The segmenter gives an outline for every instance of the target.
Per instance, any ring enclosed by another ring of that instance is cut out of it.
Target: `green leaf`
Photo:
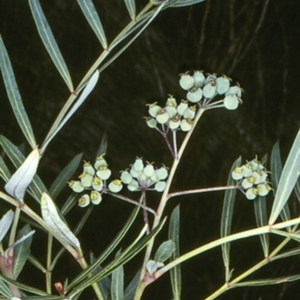
[[[50,233],[55,236],[60,236],[61,240],[73,246],[77,249],[80,249],[80,245],[79,241],[76,237],[68,227],[62,220],[59,215],[56,207],[53,201],[47,193],[43,193],[42,195],[41,202],[41,208],[42,216],[45,222],[50,228],[51,229]]]
[[[97,157],[100,156],[105,155],[107,152],[108,141],[107,137],[107,133],[105,132],[103,135],[103,136],[101,140],[100,145],[97,152]]]
[[[256,220],[256,223],[258,227],[263,227],[261,226],[267,225],[267,212],[266,201],[266,197],[261,197],[259,196],[254,202],[254,208]],[[269,256],[269,234],[263,234],[259,236],[262,246],[265,258]]]
[[[64,187],[65,187],[67,182],[73,175],[77,169],[81,161],[82,157],[82,153],[77,155],[76,155],[60,173],[54,181],[51,186],[49,190],[49,193],[53,199],[56,199],[59,194]]]
[[[124,0],[126,7],[132,20],[134,20],[136,16],[136,9],[135,0]]]
[[[29,0],[31,10],[37,29],[46,49],[50,56],[57,69],[71,92],[75,91],[74,90],[72,81],[67,67],[53,35],[50,27],[45,16],[38,0]]]
[[[0,243],[1,243],[4,237],[8,231],[12,223],[14,216],[14,212],[11,210],[10,210],[4,214],[0,221]]]
[[[173,260],[180,256],[180,250],[179,252],[180,246],[179,242],[180,230],[180,209],[179,204],[173,211],[171,216],[170,221],[168,236],[174,243],[175,245],[175,250],[172,254],[172,258]],[[170,276],[172,288],[173,298],[175,300],[180,300],[181,298],[181,289],[182,285],[181,274],[181,265],[179,264],[170,270]]]
[[[171,240],[167,240],[160,245],[155,254],[154,259],[157,262],[163,262],[170,258],[175,249],[175,243]]]
[[[299,202],[300,202],[300,177],[299,177],[297,182],[295,186],[295,193],[297,197]]]
[[[27,260],[28,256],[30,252],[30,248],[32,240],[32,236],[30,236],[20,244],[14,247],[14,253],[13,272],[16,279],[23,268]],[[21,239],[24,235],[28,234],[31,230],[30,226],[31,225],[27,224],[18,232],[17,239],[17,240]]]
[[[37,147],[31,151],[31,152],[22,163],[11,177],[4,187],[8,194],[9,194],[16,199],[23,203],[24,196],[27,189],[29,185],[32,181],[36,173],[40,158],[39,149]]]
[[[16,168],[19,168],[24,161],[25,159],[24,155],[22,154],[18,148],[14,145],[6,138],[2,135],[0,135],[0,143],[4,151],[7,155]],[[31,195],[39,202],[40,202],[40,198],[43,192],[48,191],[38,175],[35,175],[32,181],[29,186],[29,190]]]
[[[6,182],[8,181],[11,176],[11,174],[4,161],[2,157],[0,155],[0,175],[2,179]]]
[[[230,235],[231,231],[232,220],[235,200],[236,196],[236,189],[230,189],[225,191],[223,203],[222,215],[221,220],[220,233],[221,237],[224,237]],[[230,262],[230,243],[225,243],[227,244],[222,244],[222,253],[225,269],[225,279],[227,283],[230,279],[230,275],[231,273],[229,268]],[[235,181],[232,177],[232,173],[235,168],[241,165],[241,156],[233,164],[228,177],[227,185],[235,185]]]
[[[9,57],[2,39],[0,34],[0,67],[8,96],[12,109],[19,125],[25,137],[32,148],[36,148],[36,143],[33,131],[28,117],[21,98],[15,78]]]
[[[281,175],[273,205],[269,222],[270,225],[274,224],[274,223],[281,212],[289,197],[298,179],[300,172],[300,130],[299,130],[291,149]]]
[[[124,270],[122,266],[117,267],[112,273],[111,288],[111,299],[114,300],[123,300],[124,298]],[[120,253],[119,251],[116,256],[116,258],[119,257]]]
[[[6,296],[9,299],[13,296],[10,290],[7,285],[3,282],[4,281],[0,279],[0,295]]]
[[[92,1],[90,0],[77,0],[78,3],[85,17],[89,23],[92,29],[96,35],[104,49],[107,49],[108,46],[104,30],[102,26],[102,24]]]

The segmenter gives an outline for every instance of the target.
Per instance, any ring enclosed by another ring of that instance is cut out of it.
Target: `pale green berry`
[[[158,112],[161,108],[161,107],[157,105],[157,102],[152,103],[154,104],[147,104],[149,107],[148,111],[151,116],[155,118]]]
[[[244,179],[243,180],[241,184],[241,186],[245,189],[251,188],[253,186],[254,182],[255,179],[251,176],[249,177],[248,177]]]
[[[229,89],[230,85],[230,82],[228,78],[224,77],[221,77],[217,78],[216,82],[217,90],[216,88],[217,93],[221,95],[221,94],[225,94]]]
[[[92,186],[93,189],[97,191],[101,191],[103,188],[103,182],[99,177],[95,176],[93,179]]]
[[[122,181],[118,179],[116,179],[111,182],[110,183],[108,187],[111,192],[118,193],[123,188]]]
[[[103,157],[103,155],[97,157],[95,162],[94,167],[96,170],[99,170],[99,167],[104,165],[107,166],[107,162],[106,161]]]
[[[239,86],[233,86],[229,88],[225,95],[236,95],[239,99],[242,95],[242,91],[243,91],[241,87]]]
[[[85,194],[80,198],[79,198],[78,202],[78,206],[83,207],[85,207],[89,205],[90,203],[90,196],[86,194]]]
[[[188,119],[194,119],[196,112],[196,106],[192,106],[188,108],[183,115],[184,118],[186,119],[190,118]]]
[[[150,177],[154,174],[154,170],[155,172],[153,165],[151,164],[147,164],[147,165],[143,170],[143,174],[144,172],[145,176]]]
[[[248,200],[252,200],[255,199],[258,193],[258,189],[256,188],[251,188],[246,191],[246,196]]]
[[[83,169],[85,173],[93,175],[95,174],[95,170],[91,164],[89,163],[91,162],[84,161]]]
[[[178,128],[179,128],[180,124],[180,117],[181,116],[177,115],[175,116],[171,119],[169,121],[169,125],[170,129],[174,130]]]
[[[96,172],[97,176],[103,180],[107,180],[111,175],[111,170],[107,168],[109,167],[106,165],[101,165],[103,166],[99,166],[99,170]]]
[[[127,171],[123,171],[121,174],[121,178],[120,176],[121,181],[125,184],[129,184],[130,183],[132,179],[132,175]]]
[[[143,170],[144,166],[143,160],[139,158],[137,158],[134,163],[132,167],[135,171],[140,172]]]
[[[84,189],[84,188],[80,181],[73,181],[73,180],[69,182],[69,187],[75,192],[79,193],[83,191]]]
[[[224,99],[224,107],[229,110],[234,110],[238,107],[239,103],[239,100],[237,96],[235,95],[227,95]]]
[[[158,168],[160,169],[155,170],[155,175],[156,173],[157,179],[159,180],[163,180],[167,178],[168,174],[168,172],[167,168],[163,166],[163,167]],[[152,180],[155,182],[157,181],[157,180]]]
[[[155,184],[155,187],[154,187],[157,192],[163,192],[165,190],[166,184],[164,181],[160,181]]]
[[[216,92],[216,85],[215,81],[210,81],[204,86],[203,91],[203,96],[208,99],[209,99],[215,96]]]
[[[190,90],[187,94],[187,98],[190,102],[195,103],[199,102],[201,100],[202,96],[202,92],[201,88],[198,88],[194,90]]]
[[[188,107],[188,105],[187,101],[184,100],[183,99],[177,108],[177,111],[180,116],[182,116]]]
[[[200,87],[200,88],[204,86],[205,77],[203,73],[200,71],[195,71],[193,75],[194,82],[194,86],[196,87]]]
[[[93,179],[93,175],[85,173],[84,171],[79,177],[81,182],[82,186],[86,188],[91,187]]]
[[[232,177],[234,180],[238,180],[242,179],[244,175],[243,174],[243,168],[241,167],[236,167],[233,171],[232,173]]]
[[[132,191],[136,191],[139,190],[139,183],[135,180],[133,179],[127,186],[128,190]]]
[[[92,191],[90,195],[90,199],[91,201],[94,205],[98,205],[102,200],[102,195],[98,192],[96,191]]]
[[[150,128],[155,128],[157,127],[157,123],[156,119],[150,117],[146,117],[145,119],[147,124]]]
[[[262,196],[266,196],[269,192],[271,188],[269,188],[271,187],[267,185],[269,184],[259,184],[257,187],[258,191],[258,195]]]
[[[191,89],[194,85],[194,80],[192,76],[188,74],[185,74],[181,75],[179,83],[182,89],[187,90]]]
[[[214,74],[208,74],[208,75],[205,80],[204,83],[204,85],[208,85],[207,84],[212,82],[215,86],[217,78],[218,77]]]
[[[180,124],[180,127],[182,131],[186,132],[190,130],[191,130],[191,129],[193,125],[193,120],[189,119],[183,119]]]
[[[167,106],[164,108],[165,110],[168,114],[169,118],[173,118],[177,113],[177,111],[176,107],[173,107]]]
[[[158,123],[163,124],[167,123],[170,118],[169,115],[165,109],[160,109],[162,110],[159,110],[157,114],[156,119]]]
[[[166,107],[175,107],[175,108],[177,107],[177,103],[175,98],[173,96],[169,95],[170,96],[167,100],[166,105]]]

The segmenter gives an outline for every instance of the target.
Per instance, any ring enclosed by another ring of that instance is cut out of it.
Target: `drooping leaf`
[[[231,231],[232,220],[235,200],[236,196],[236,189],[230,189],[226,191],[224,197],[222,213],[220,231],[221,237],[224,237],[230,235]],[[222,244],[222,253],[225,269],[225,278],[226,282],[230,280],[230,275],[231,273],[229,268],[230,262],[230,243]],[[232,177],[232,173],[235,168],[241,165],[241,156],[233,164],[228,177],[227,184],[228,186],[235,185],[235,181]]]
[[[52,232],[49,233],[56,233],[53,235],[58,235],[62,240],[78,249],[80,248],[80,244],[78,239],[76,237],[71,231],[68,227],[61,219],[53,202],[53,201],[47,193],[43,193],[42,195],[41,202],[41,208],[42,216],[47,225],[49,226]]]
[[[82,153],[77,155],[76,155],[60,173],[54,181],[51,186],[49,190],[50,195],[54,200],[58,196],[61,191],[66,185],[67,181],[70,180],[70,179],[77,169],[82,159]]]
[[[30,248],[32,240],[32,236],[26,238],[23,242],[18,245],[14,247],[14,255],[13,268],[13,272],[16,279],[23,268],[27,260],[28,256],[30,252]],[[31,232],[30,224],[26,224],[18,233],[17,238],[17,240],[19,240],[24,236]]]
[[[25,159],[24,155],[22,154],[18,148],[14,145],[6,138],[2,135],[0,135],[0,143],[4,151],[7,155],[16,168],[18,168],[21,166]],[[29,190],[31,195],[33,196],[35,200],[40,201],[41,194],[47,190],[45,186],[38,175],[36,174],[33,179],[29,186]]]
[[[10,210],[4,215],[3,216],[0,221],[0,243],[1,243],[3,239],[10,227],[12,223],[14,216],[14,212],[11,210]]]
[[[39,149],[36,147],[27,157],[20,167],[16,171],[5,185],[5,189],[7,192],[9,194],[23,203],[24,196],[27,189],[29,185],[32,181],[36,173],[40,158]]]
[[[272,225],[276,220],[282,210],[288,199],[298,179],[300,172],[300,130],[299,130],[291,149],[281,174],[277,189],[276,194],[272,208],[271,214],[269,220],[269,224]]]
[[[2,39],[0,34],[0,67],[8,96],[11,106],[17,121],[25,137],[32,148],[36,148],[36,143],[34,135],[29,118],[28,117],[20,95],[11,64],[10,60]]]
[[[96,10],[92,1],[93,0],[77,0],[78,3],[85,17],[89,23],[92,29],[96,35],[101,44],[104,49],[107,49],[108,45],[107,46],[107,41],[103,27],[98,14]]]
[[[179,246],[180,220],[180,208],[178,205],[173,211],[171,216],[170,221],[168,236],[174,243],[175,245],[175,249],[173,253],[172,254],[172,259],[175,259],[180,256]],[[176,300],[180,300],[181,298],[181,288],[182,284],[181,275],[181,267],[179,263],[178,265],[171,269],[170,272],[171,286],[172,284],[173,299]]]
[[[29,0],[30,7],[37,29],[45,47],[57,69],[68,87],[70,92],[74,91],[72,80],[69,72],[65,62],[57,44],[50,27],[44,14],[40,4],[39,0]]]
[[[135,0],[124,0],[126,7],[129,13],[131,19],[134,20],[136,16],[136,9]]]

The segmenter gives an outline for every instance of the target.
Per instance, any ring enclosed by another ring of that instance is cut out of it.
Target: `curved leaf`
[[[38,0],[29,0],[31,10],[37,29],[46,49],[50,56],[57,69],[71,92],[75,91],[74,90],[72,81],[67,67],[54,37],[50,27],[45,16]]]
[[[11,177],[5,185],[5,191],[12,196],[22,202],[27,188],[33,179],[36,173],[40,158],[39,149],[36,147],[28,156],[22,164]]]
[[[123,300],[124,298],[124,270],[122,266],[117,267],[112,273],[111,288],[111,299],[114,300]],[[117,253],[116,258],[118,257],[120,253]]]
[[[299,130],[288,156],[287,160],[285,164],[281,175],[273,205],[269,222],[270,225],[274,224],[274,223],[281,212],[289,197],[298,179],[300,172],[300,130]]]
[[[11,210],[10,210],[4,215],[3,216],[0,221],[0,243],[1,243],[3,239],[10,227],[12,223],[14,216],[14,212]]]
[[[168,241],[163,242],[159,247],[156,252],[154,258],[155,261],[158,262],[162,263],[163,262],[170,258],[175,249],[175,244],[172,240],[168,240]]]
[[[10,103],[17,121],[25,137],[32,148],[36,148],[36,143],[33,131],[28,117],[21,98],[15,78],[9,57],[5,47],[2,39],[0,34],[0,67],[8,96]]]

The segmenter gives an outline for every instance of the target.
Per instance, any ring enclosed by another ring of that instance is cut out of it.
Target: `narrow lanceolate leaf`
[[[123,300],[124,298],[124,270],[123,266],[119,266],[119,267],[115,269],[112,273],[111,288],[111,299],[114,300]],[[117,253],[117,255],[116,258],[118,255]]]
[[[135,0],[124,0],[126,6],[130,16],[132,20],[134,20],[136,16],[136,11]]]
[[[107,134],[106,131],[103,135],[103,137],[102,137],[100,145],[97,152],[97,157],[100,156],[105,155],[107,151],[108,140],[107,139]]]
[[[29,0],[31,10],[37,29],[46,49],[48,52],[52,60],[63,79],[71,92],[75,91],[74,90],[72,81],[67,67],[53,35],[50,27],[45,16],[38,0]]]
[[[22,164],[12,176],[9,180],[5,185],[5,189],[7,192],[9,194],[15,198],[22,202],[27,188],[31,182],[36,172],[40,158],[40,156],[38,148],[36,147],[29,155]]]
[[[0,157],[0,177],[6,182],[8,181],[11,176],[11,174],[9,170],[1,156]]]
[[[220,231],[221,237],[224,237],[230,235],[231,231],[232,220],[235,200],[236,196],[236,189],[230,189],[226,190],[224,198],[223,205]],[[225,278],[226,282],[230,280],[230,275],[231,273],[229,268],[230,258],[230,243],[225,243],[227,244],[222,244],[222,252],[225,269]],[[241,165],[241,157],[239,157],[234,163],[230,171],[227,182],[227,186],[236,184],[232,176],[232,172],[236,167]]]
[[[21,243],[18,245],[14,247],[14,256],[13,267],[13,271],[15,278],[16,279],[23,268],[27,260],[28,256],[30,252],[30,248],[32,240],[32,236],[30,236]],[[19,232],[16,238],[21,241],[22,237],[31,232],[30,224],[26,224]]]
[[[300,130],[299,130],[288,156],[281,175],[273,205],[269,222],[270,225],[274,224],[278,216],[282,210],[288,199],[298,179],[300,172]]]
[[[11,210],[10,210],[1,218],[0,223],[0,242],[1,244],[2,240],[6,234],[10,227],[12,223],[14,215],[14,212]]]
[[[94,32],[99,40],[101,44],[104,49],[107,49],[107,42],[103,27],[98,14],[97,13],[93,3],[91,0],[77,0],[78,3],[85,16],[91,27]]]
[[[51,228],[52,232],[49,233],[51,233],[59,236],[62,240],[78,249],[80,248],[80,244],[79,241],[66,225],[61,219],[53,202],[53,201],[47,193],[43,193],[42,195],[41,202],[41,208],[42,216],[46,224]]]
[[[2,295],[6,297],[8,298],[6,299],[11,299],[12,295],[13,297],[12,293],[6,284],[5,282],[0,279],[0,295]]]
[[[265,197],[261,197],[259,196],[254,202],[254,206],[256,221],[257,226],[260,227],[261,227],[267,224],[267,214],[266,199]],[[265,258],[269,256],[269,235],[267,234],[263,234],[259,236],[261,237],[260,238],[264,254]]]
[[[168,237],[174,242],[175,246],[175,250],[172,254],[172,259],[175,259],[180,256],[179,246],[180,220],[180,208],[178,205],[173,211],[170,220],[169,230],[168,233]],[[181,274],[181,268],[179,263],[178,265],[171,269],[170,272],[170,276],[172,288],[173,298],[175,300],[180,300],[181,298],[181,289],[182,285]]]
[[[128,285],[125,290],[125,296],[124,296],[126,300],[133,300],[134,298],[136,289],[139,282],[139,278],[140,278],[141,271],[139,269],[135,275]],[[176,300],[175,298],[174,300]]]
[[[72,107],[60,123],[52,133],[43,143],[41,147],[41,154],[43,154],[47,146],[50,142],[64,125],[76,111],[81,105],[85,100],[94,88],[99,78],[99,72],[97,69],[94,74],[91,77],[84,88],[79,98]]]
[[[2,74],[7,93],[9,100],[15,116],[20,127],[25,137],[32,148],[36,148],[36,143],[33,131],[22,101],[15,78],[11,63],[9,57],[2,39],[0,34],[0,67]]]

